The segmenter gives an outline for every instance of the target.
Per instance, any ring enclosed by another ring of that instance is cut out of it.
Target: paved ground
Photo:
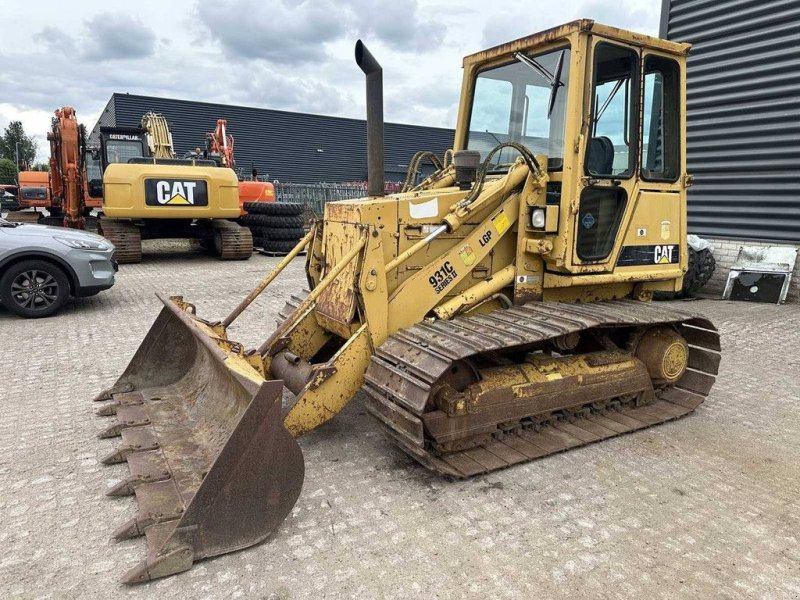
[[[248,550],[203,562],[185,574],[131,589],[118,585],[117,576],[145,556],[143,539],[112,543],[108,534],[136,511],[133,499],[107,499],[102,491],[127,473],[127,466],[103,467],[99,461],[116,443],[94,437],[104,420],[93,415],[92,396],[121,372],[160,309],[154,291],[181,293],[197,303],[200,315],[220,318],[276,260],[255,255],[249,262],[224,264],[196,253],[175,251],[146,256],[144,264],[123,266],[114,289],[88,300],[74,301],[61,316],[43,321],[23,321],[0,309],[2,340],[0,395],[0,597],[107,598],[110,594],[138,598],[340,598],[771,598],[800,598],[800,380],[800,305],[778,307],[699,300],[689,307],[707,313],[722,330],[725,355],[719,381],[705,404],[687,419],[465,482],[449,482],[428,474],[384,439],[357,399],[337,419],[301,440],[307,471],[303,493],[292,515],[269,542]],[[273,316],[287,294],[302,287],[302,266],[300,262],[242,319],[233,336],[253,346],[274,327]]]

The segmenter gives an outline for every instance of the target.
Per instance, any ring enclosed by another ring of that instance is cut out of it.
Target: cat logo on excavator
[[[146,179],[145,184],[145,198],[147,206],[181,206],[208,206],[207,186],[205,180],[169,179]]]

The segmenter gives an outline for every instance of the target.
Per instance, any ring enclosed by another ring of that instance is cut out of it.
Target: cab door
[[[674,56],[645,49],[642,57],[643,79],[639,197],[623,240],[621,252],[616,265],[620,272],[634,274],[639,272],[660,273],[666,278],[675,277],[675,271],[685,266],[687,258],[684,243],[686,232],[686,197],[685,180],[682,176],[685,172],[685,154],[682,150],[685,126],[683,62]]]
[[[587,95],[585,105],[583,171],[574,226],[575,242],[572,271],[580,273],[610,272],[615,265],[621,245],[621,235],[626,229],[639,192],[638,179],[639,122],[641,81],[641,58],[639,48],[593,36],[590,43],[592,62],[591,76],[587,78]]]

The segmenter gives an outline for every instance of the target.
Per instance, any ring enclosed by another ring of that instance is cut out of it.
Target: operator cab
[[[147,132],[141,128],[107,127],[100,127],[100,154],[103,173],[109,164],[128,164],[132,159],[146,157],[149,153],[145,136]]]
[[[547,157],[548,177],[546,203],[559,212],[548,269],[575,274],[609,273],[620,267],[636,272],[655,264],[664,265],[665,280],[685,263],[680,243],[685,237],[685,156],[682,149],[685,121],[683,110],[685,58],[690,46],[640,35],[582,20],[468,56],[464,61],[464,84],[454,149],[478,150],[483,161],[496,146],[509,142],[522,144],[537,155]],[[516,148],[504,147],[492,156],[487,173],[503,175],[520,155]],[[527,229],[535,235],[532,209],[526,220]]]

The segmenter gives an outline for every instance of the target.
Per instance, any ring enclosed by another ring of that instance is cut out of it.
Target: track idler
[[[121,539],[144,535],[147,541],[147,558],[123,576],[123,583],[141,582],[187,570],[197,560],[245,548],[265,540],[289,514],[301,491],[305,466],[300,448],[284,427],[281,420],[282,380],[266,381],[247,361],[238,345],[215,336],[211,330],[185,312],[187,306],[161,296],[164,307],[128,367],[115,385],[95,398],[103,403],[97,412],[116,419],[100,433],[101,437],[121,437],[121,444],[102,461],[107,464],[127,462],[131,474],[107,492],[111,496],[136,495],[139,509],[136,515],[117,529],[113,537]]]

